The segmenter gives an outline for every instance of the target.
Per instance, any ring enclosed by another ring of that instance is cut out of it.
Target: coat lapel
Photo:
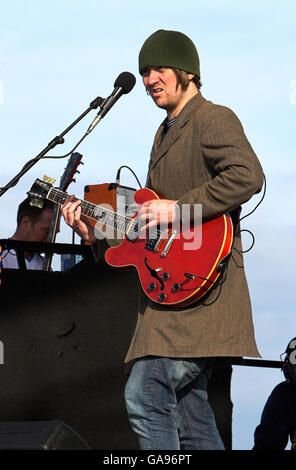
[[[169,130],[165,137],[161,140],[162,133],[164,128],[164,122],[162,123],[157,132],[154,141],[151,154],[150,166],[149,170],[151,171],[158,162],[167,152],[170,147],[177,141],[180,136],[181,129],[187,122],[195,110],[205,101],[200,92],[196,95],[187,103],[178,116],[175,122]]]

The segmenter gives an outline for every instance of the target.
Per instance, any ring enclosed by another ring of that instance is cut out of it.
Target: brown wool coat
[[[161,143],[162,126],[157,130],[151,154],[149,186],[163,198],[177,200],[179,205],[197,203],[202,204],[203,219],[207,220],[234,211],[261,189],[263,182],[263,174],[261,166],[244,133],[241,123],[231,110],[208,101],[199,93],[186,104]],[[125,361],[149,355],[169,357],[238,356],[260,357],[255,341],[250,299],[244,270],[241,266],[244,261],[234,249],[229,262],[225,282],[205,299],[200,300],[198,304],[181,309],[155,304],[142,293],[134,334]],[[234,247],[241,251],[241,240],[239,234],[234,239]]]

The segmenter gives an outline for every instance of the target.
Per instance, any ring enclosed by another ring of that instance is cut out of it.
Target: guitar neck
[[[85,200],[81,200],[81,210],[82,214],[109,227],[113,228],[125,234],[130,223],[132,219],[117,213],[102,206],[97,205]],[[69,196],[68,194],[60,190],[55,188],[51,188],[46,197],[48,199],[62,206],[65,203]],[[80,200],[79,198],[74,198],[72,202]]]
[[[60,208],[59,206],[55,206],[53,211],[53,215],[51,224],[47,240],[48,243],[54,243],[56,237],[60,214]],[[43,268],[41,268],[45,271],[49,271],[50,269],[53,256],[53,253],[45,253],[43,261]]]

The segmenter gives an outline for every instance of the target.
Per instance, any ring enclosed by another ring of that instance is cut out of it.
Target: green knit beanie
[[[189,37],[182,33],[176,31],[158,30],[146,39],[139,53],[139,71],[141,75],[143,68],[156,66],[176,68],[198,76],[200,79],[200,66],[198,53],[194,44]]]

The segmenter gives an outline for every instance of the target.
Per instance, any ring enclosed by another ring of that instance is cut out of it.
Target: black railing
[[[2,251],[11,249],[15,250],[18,262],[19,269],[26,270],[25,258],[24,257],[24,252],[28,251],[33,252],[44,253],[65,254],[82,255],[85,260],[93,261],[94,257],[91,245],[77,244],[55,243],[31,242],[27,242],[10,239],[0,239],[0,246]]]

